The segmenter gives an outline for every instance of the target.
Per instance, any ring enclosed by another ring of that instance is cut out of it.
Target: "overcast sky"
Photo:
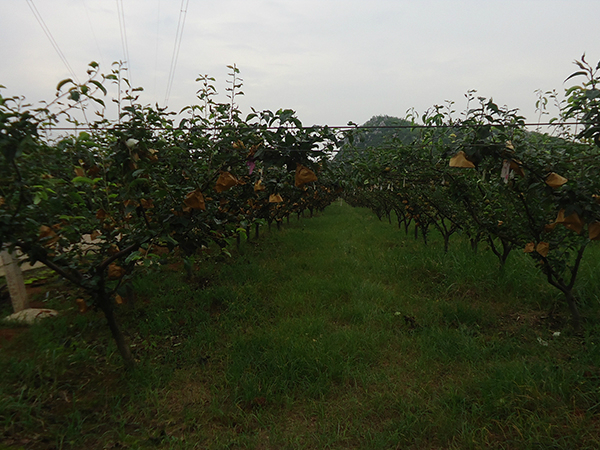
[[[240,99],[241,110],[292,108],[304,124],[346,125],[349,121],[363,123],[374,115],[404,116],[409,107],[420,111],[452,99],[460,111],[465,105],[464,95],[470,88],[502,105],[517,108],[531,121],[538,121],[535,113],[536,89],[564,91],[563,80],[577,68],[572,63],[584,53],[595,66],[600,58],[600,0],[204,0],[189,0],[178,60],[168,106],[175,111],[194,102],[199,85],[194,81],[200,73],[214,76],[223,102],[228,63],[239,66],[246,95]],[[57,82],[71,76],[30,9],[33,3],[72,68],[83,81],[88,63],[95,59],[107,74],[113,61],[126,60],[121,39],[117,0],[0,0],[0,82],[3,96],[23,95],[31,102],[53,98]],[[145,88],[141,102],[164,105],[181,6],[188,0],[122,0],[131,82]]]

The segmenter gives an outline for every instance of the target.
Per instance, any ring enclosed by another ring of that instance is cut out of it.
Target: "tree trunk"
[[[573,295],[571,291],[567,292],[569,293],[565,293],[566,298],[572,318],[572,324],[575,332],[579,332],[581,325],[581,317],[577,307],[576,300]]]
[[[107,294],[102,286],[98,294],[98,305],[104,314],[116,345],[119,352],[124,361],[127,368],[130,369],[135,366],[135,361],[131,353],[130,348],[116,320],[113,309]]]

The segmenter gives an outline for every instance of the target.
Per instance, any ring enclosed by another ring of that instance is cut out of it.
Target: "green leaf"
[[[95,97],[90,97],[92,100],[98,103],[104,107],[105,107],[105,104],[103,100]]]
[[[76,90],[74,88],[71,92],[70,90],[69,98],[75,101],[79,101],[80,97],[80,93]]]
[[[83,199],[79,193],[74,191],[70,191],[68,194],[71,199],[76,203],[84,203]]]
[[[568,81],[568,80],[577,76],[584,75],[584,76],[588,74],[587,73],[583,71],[579,71],[572,74],[564,80],[564,82]]]
[[[104,93],[104,95],[107,95],[107,91],[106,89],[99,81],[95,80],[90,80],[90,83],[94,84],[94,85]]]
[[[72,181],[73,184],[85,184],[92,185],[96,183],[97,181],[95,180],[101,180],[99,179],[93,180],[87,177],[83,177],[79,176],[72,179]]]
[[[66,79],[65,79],[59,82],[56,89],[59,90],[66,84],[69,83],[73,83],[73,80],[70,78]]]
[[[595,99],[599,97],[600,97],[600,90],[596,89],[590,89],[592,90],[587,90],[585,94],[588,99]]]

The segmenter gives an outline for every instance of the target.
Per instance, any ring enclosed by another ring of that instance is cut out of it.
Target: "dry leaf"
[[[126,274],[126,270],[122,267],[119,266],[115,263],[113,263],[109,265],[108,270],[108,279],[111,280],[115,280],[120,278]]]
[[[0,197],[0,206],[1,206],[5,204],[5,200],[4,197]]]
[[[120,251],[118,246],[115,244],[111,244],[107,250],[108,255],[111,256],[119,252]]]
[[[511,141],[506,141],[505,146],[507,149],[515,151],[513,150],[515,150],[514,146]]]
[[[116,294],[115,299],[116,304],[121,305],[125,303],[124,299],[118,294]]]
[[[101,168],[97,166],[92,166],[87,172],[90,177],[95,177],[101,172]]]
[[[449,167],[470,168],[475,168],[475,166],[472,162],[468,160],[464,151],[459,151],[455,156],[450,159]]]
[[[269,197],[269,203],[278,203],[283,202],[283,201],[282,197],[278,194],[271,194]]]
[[[584,222],[577,213],[573,213],[566,217],[564,216],[565,210],[563,209],[559,211],[556,222],[562,224],[567,228],[579,234],[583,231]]]
[[[532,242],[531,242],[527,244],[526,245],[524,249],[524,253],[531,253],[535,251],[535,244]]]
[[[526,176],[519,162],[512,160],[510,162],[510,169],[511,169],[518,175],[522,177]]]
[[[145,209],[150,209],[154,208],[153,201],[152,199],[147,200],[145,199],[141,199],[140,202],[141,206]]]
[[[148,159],[153,162],[158,161],[158,150],[154,149],[148,149],[147,151],[149,155],[148,154]]]
[[[224,192],[237,185],[238,181],[231,173],[227,172],[222,172],[219,177],[216,183],[215,188],[216,192]]]
[[[98,230],[94,230],[90,235],[92,241],[96,240],[98,237],[102,235],[102,233]]]
[[[262,180],[259,179],[255,184],[254,187],[254,192],[264,191],[266,186],[262,185]]]
[[[44,241],[44,245],[49,247],[54,245],[58,241],[59,237],[54,230],[50,227],[43,225],[39,227],[39,239]]]
[[[84,177],[86,176],[85,171],[82,167],[76,167],[75,166],[74,171],[76,175],[76,176],[80,177]]]
[[[238,141],[232,144],[232,148],[237,150],[238,149],[245,149],[245,147],[244,143],[240,140],[238,140]]]
[[[544,232],[548,233],[554,230],[556,226],[556,222],[554,223],[545,225],[544,228]]]
[[[297,164],[295,175],[295,186],[300,187],[309,182],[317,181],[317,177],[314,172],[309,169],[303,165]]]
[[[105,210],[101,209],[99,209],[96,214],[96,218],[99,220],[103,220],[108,216]]]
[[[600,240],[600,222],[595,222],[591,224],[590,224],[588,228],[589,234],[589,239],[592,240]]]
[[[87,305],[84,299],[80,298],[77,298],[76,301],[77,306],[80,313],[84,313],[88,311]]]
[[[203,195],[199,189],[196,189],[186,195],[184,202],[187,208],[205,210],[206,210],[205,201]],[[185,212],[188,212],[186,208],[183,208]]]
[[[568,180],[565,178],[553,172],[547,176],[545,181],[547,185],[551,186],[549,187],[557,188],[565,184]]]
[[[545,257],[548,255],[549,251],[549,243],[545,242],[541,242],[537,244],[536,248],[536,252],[542,256]]]

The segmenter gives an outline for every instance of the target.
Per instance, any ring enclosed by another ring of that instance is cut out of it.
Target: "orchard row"
[[[534,259],[550,284],[564,293],[576,329],[580,327],[580,317],[574,292],[575,283],[584,251],[591,241],[600,240],[600,99],[598,67],[593,68],[583,60],[577,64],[582,70],[572,75],[586,78],[585,82],[567,91],[568,99],[562,109],[560,119],[584,122],[583,129],[571,136],[566,128],[559,137],[527,131],[524,120],[516,111],[500,107],[490,100],[471,98],[471,105],[459,119],[454,119],[449,108],[434,107],[421,118],[425,126],[411,144],[390,141],[387,145],[353,154],[353,158],[342,157],[338,178],[345,181],[345,195],[351,204],[369,207],[381,218],[395,212],[399,226],[408,231],[409,224],[427,241],[428,233],[434,228],[441,234],[447,252],[451,235],[459,232],[470,239],[474,247],[481,241],[486,241],[503,266],[511,250],[525,251]]]

